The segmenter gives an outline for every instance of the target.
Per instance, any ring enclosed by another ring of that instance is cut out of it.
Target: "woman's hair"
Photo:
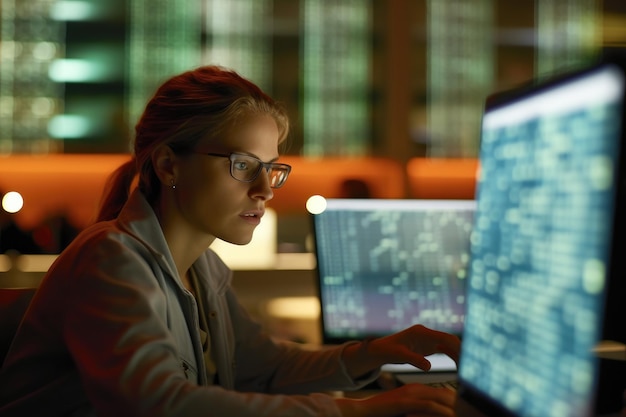
[[[168,144],[177,155],[191,152],[199,140],[206,138],[217,140],[223,132],[237,124],[242,118],[258,114],[267,114],[275,119],[279,132],[279,144],[286,139],[289,129],[289,123],[287,115],[283,108],[257,86],[231,70],[216,66],[205,66],[172,77],[163,84],[148,103],[143,114],[135,128],[133,158],[113,172],[107,182],[103,195],[97,221],[114,219],[118,215],[129,196],[131,185],[138,173],[138,187],[152,205],[160,194],[160,183],[152,163],[152,152],[163,144]]]

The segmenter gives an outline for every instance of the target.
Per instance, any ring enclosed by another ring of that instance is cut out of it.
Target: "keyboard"
[[[447,380],[445,381],[428,383],[427,385],[430,386],[440,388],[445,388],[449,389],[453,391],[456,391],[458,387],[458,381],[456,380]]]

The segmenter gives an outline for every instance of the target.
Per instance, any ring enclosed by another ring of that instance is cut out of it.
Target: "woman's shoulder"
[[[143,241],[117,225],[115,221],[104,221],[92,225],[82,230],[64,251],[59,255],[57,262],[69,267],[82,269],[87,267],[102,268],[106,266],[112,266],[133,263],[152,256],[152,252]]]
[[[115,221],[111,221],[104,221],[93,224],[82,230],[70,244],[66,250],[69,252],[78,251],[83,253],[92,251],[96,249],[100,246],[109,246],[114,244],[121,246],[132,246],[138,239],[122,228]]]
[[[155,272],[160,268],[149,250],[144,247],[124,230],[119,228],[112,222],[107,221],[90,226],[84,229],[57,258],[44,276],[41,285],[54,292],[65,288],[67,293],[64,297],[68,297],[72,294],[85,294],[85,288],[112,288],[112,286],[126,285],[134,281],[147,285],[155,279]]]

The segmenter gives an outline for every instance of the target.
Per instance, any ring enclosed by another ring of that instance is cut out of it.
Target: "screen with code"
[[[462,331],[465,308],[465,286],[469,256],[469,241],[475,205],[474,201],[339,199],[328,199],[325,212],[313,216],[314,226],[324,342],[331,343],[366,337],[387,335],[416,323],[458,334]]]
[[[600,336],[604,293],[610,262],[616,179],[622,111],[623,80],[621,72],[610,66],[598,70],[491,108],[487,107],[483,120],[476,216],[472,230],[466,318],[459,376],[466,384],[520,417],[590,416],[595,378],[596,359],[592,352]]]

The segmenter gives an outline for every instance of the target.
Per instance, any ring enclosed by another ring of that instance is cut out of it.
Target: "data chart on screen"
[[[348,338],[388,334],[417,323],[455,333],[462,331],[465,308],[465,286],[469,253],[469,241],[475,205],[473,201],[369,200],[331,200],[326,211],[315,216],[315,235],[324,330],[329,337]]]

